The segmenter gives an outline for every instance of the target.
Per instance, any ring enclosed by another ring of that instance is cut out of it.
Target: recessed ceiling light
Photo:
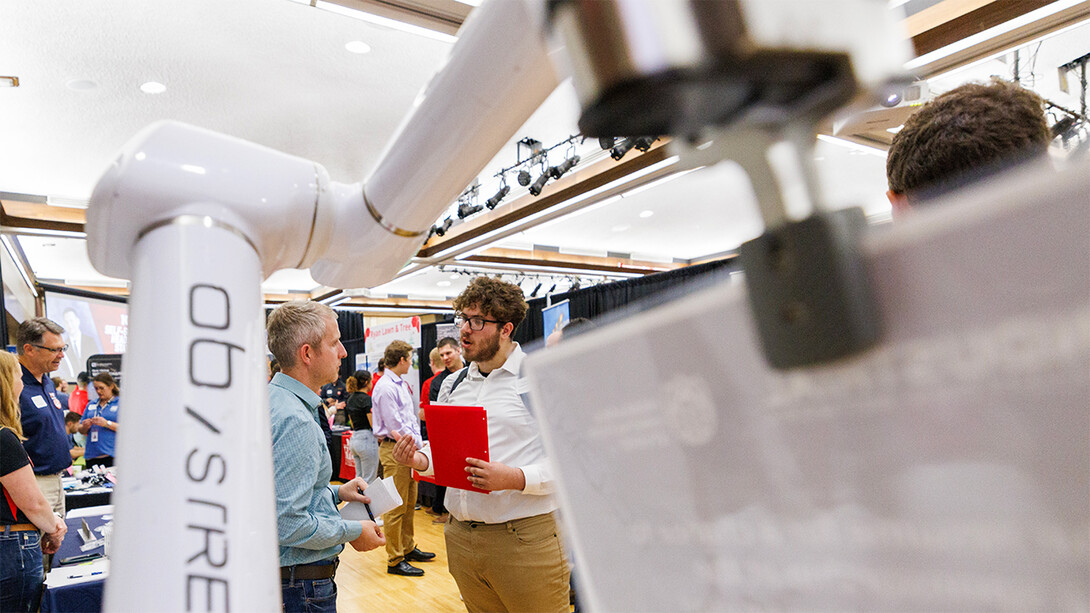
[[[66,82],[66,86],[70,89],[76,91],[88,91],[97,88],[98,84],[94,81],[85,79],[77,79]]]
[[[446,287],[451,285],[451,281],[439,281],[438,283],[437,281],[437,286],[442,287]]]
[[[614,232],[622,232],[627,230],[631,227],[628,225],[616,225],[618,226],[614,226],[610,229]]]
[[[652,216],[653,216],[654,212],[650,210],[643,210],[639,215],[639,217],[644,218],[648,218]]]
[[[356,40],[346,43],[345,47],[349,52],[357,54],[365,54],[371,52],[371,46],[364,42]]]
[[[461,275],[457,273],[453,273],[455,274],[451,274],[450,277],[452,279],[456,279]]]
[[[166,90],[166,86],[160,82],[150,81],[145,83],[140,86],[141,91],[148,94],[157,94],[162,93]]]

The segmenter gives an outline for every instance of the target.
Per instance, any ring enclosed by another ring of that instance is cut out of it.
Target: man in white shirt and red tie
[[[374,434],[379,441],[379,454],[385,477],[393,476],[394,484],[404,503],[383,516],[383,525],[386,533],[387,569],[388,574],[416,577],[425,574],[422,569],[413,566],[408,562],[426,562],[434,559],[436,554],[419,550],[414,542],[414,518],[418,489],[410,468],[394,461],[394,438],[403,436],[419,443],[421,439],[420,422],[408,383],[403,378],[411,368],[413,348],[407,342],[395,340],[386,347],[384,354],[385,374],[372,390],[372,414]]]
[[[511,337],[528,310],[520,287],[494,278],[477,276],[454,302],[457,326],[466,359],[472,362],[461,381],[456,380],[447,402],[458,406],[483,406],[487,414],[490,460],[468,459],[467,484],[492,492],[485,494],[448,487],[444,503],[452,517],[445,530],[449,568],[469,612],[520,611],[569,611],[569,571],[556,522],[555,484],[535,420],[523,399],[526,389],[520,373],[525,354]],[[400,435],[392,453],[398,462],[411,465],[425,475],[431,472],[431,447],[418,450],[419,441]]]

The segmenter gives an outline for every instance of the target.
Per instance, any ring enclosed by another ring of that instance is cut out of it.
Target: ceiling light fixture
[[[76,80],[71,80],[66,83],[67,88],[74,91],[87,91],[92,90],[98,87],[98,85],[95,81],[84,79],[74,79]]]
[[[458,219],[464,219],[469,216],[481,211],[484,207],[479,204],[475,204],[469,200],[465,200],[460,203],[457,212]]]
[[[573,154],[560,164],[549,168],[549,172],[553,179],[559,179],[564,174],[571,170],[580,160],[580,155]]]
[[[610,154],[613,159],[619,161],[636,145],[634,139],[626,138],[615,144],[610,150]]]
[[[453,219],[448,216],[441,225],[437,225],[432,227],[432,231],[439,236],[443,237],[453,224]]]
[[[639,215],[640,218],[648,218],[654,215],[654,212],[650,210],[643,210]]]
[[[166,86],[160,82],[150,81],[145,83],[140,86],[141,91],[148,94],[158,94],[162,93],[166,91]]]
[[[530,194],[536,197],[540,195],[546,183],[550,180],[551,176],[550,169],[546,168],[534,183],[529,186],[528,190]]]
[[[64,208],[87,209],[89,200],[85,199],[46,195],[46,201],[47,205]]]
[[[382,313],[386,312],[416,314],[449,314],[453,313],[453,309],[449,308],[422,307],[402,306],[383,306],[379,305],[361,306],[348,305],[340,308],[343,310],[362,313]]]
[[[680,156],[674,155],[666,159],[578,195],[553,208],[536,212],[514,223],[492,229],[466,242],[445,248],[428,257],[438,259],[446,259],[450,257],[461,259],[468,257],[475,251],[483,249],[490,244],[527,229],[530,225],[538,223],[540,219],[553,220],[561,216],[569,215],[575,207],[579,207],[576,212],[580,212],[588,205],[578,206],[589,199],[595,206],[602,202],[620,196],[612,195],[600,197],[604,194],[636,181],[648,175],[662,171],[678,162]],[[640,273],[630,276],[642,276]]]
[[[362,41],[356,40],[346,43],[345,46],[346,50],[355,54],[364,54],[368,53],[372,50],[371,46]]]
[[[638,151],[643,152],[649,151],[655,141],[659,140],[659,137],[647,136],[642,136],[634,139],[634,146]]]
[[[511,189],[506,182],[506,175],[501,172],[501,186],[497,193],[485,202],[485,206],[490,210],[492,210],[510,193]]]
[[[885,158],[888,154],[883,150],[858,143],[842,138],[822,134],[818,134],[817,139],[825,142],[847,148],[851,150]]]
[[[350,8],[331,2],[317,0],[312,6],[330,12],[357,19],[376,25],[415,35],[422,36],[442,42],[453,43],[458,39],[456,37],[445,33],[419,26]]]

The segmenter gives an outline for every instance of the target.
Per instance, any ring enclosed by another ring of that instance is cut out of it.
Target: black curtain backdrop
[[[567,299],[570,303],[569,312],[571,318],[585,317],[593,320],[605,314],[625,307],[650,308],[724,279],[731,272],[738,269],[734,257],[623,281],[599,285],[552,296],[552,305]],[[542,339],[544,335],[542,310],[546,307],[546,297],[528,300],[529,308],[526,317],[512,337],[521,344],[526,346]],[[436,323],[422,325],[421,372],[422,381],[431,376],[430,366],[426,366],[427,356],[436,345]],[[448,323],[454,319],[449,316],[444,321]]]
[[[364,318],[362,314],[350,311],[337,311],[339,329],[341,334],[341,341],[348,355],[341,363],[340,377],[343,382],[355,371],[355,358],[356,354],[365,352],[365,329]]]
[[[418,389],[422,389],[423,382],[436,374],[431,370],[430,361],[428,357],[432,349],[436,347],[438,342],[436,325],[434,324],[423,324],[421,327],[421,347],[419,350],[419,372],[420,380]]]
[[[594,320],[610,312],[626,307],[633,307],[643,310],[674,299],[712,284],[727,277],[731,271],[738,269],[734,257],[632,279],[595,286],[552,296],[551,303],[556,304],[566,299],[569,303],[569,314],[572,319],[582,317]],[[526,317],[512,337],[521,344],[528,345],[544,337],[542,310],[547,306],[547,298],[528,300],[529,309]]]

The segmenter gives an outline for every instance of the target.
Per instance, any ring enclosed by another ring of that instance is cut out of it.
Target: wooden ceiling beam
[[[683,263],[642,261],[626,258],[593,256],[536,250],[530,251],[526,250],[499,248],[491,248],[463,259],[459,263],[495,263],[521,266],[552,267],[566,269],[579,269],[591,274],[611,273],[640,274],[651,274],[681,268],[687,265]]]
[[[85,232],[86,211],[82,209],[52,206],[43,203],[5,198],[0,201],[0,226],[16,229],[21,228],[73,232]]]
[[[951,13],[952,17],[916,34],[912,38],[917,54],[923,55],[994,27],[1050,4],[1058,0],[996,0],[988,2],[981,2],[974,0],[947,0],[917,15],[922,15],[928,11],[940,9],[945,5],[955,4],[964,9],[972,9],[959,13]]]

